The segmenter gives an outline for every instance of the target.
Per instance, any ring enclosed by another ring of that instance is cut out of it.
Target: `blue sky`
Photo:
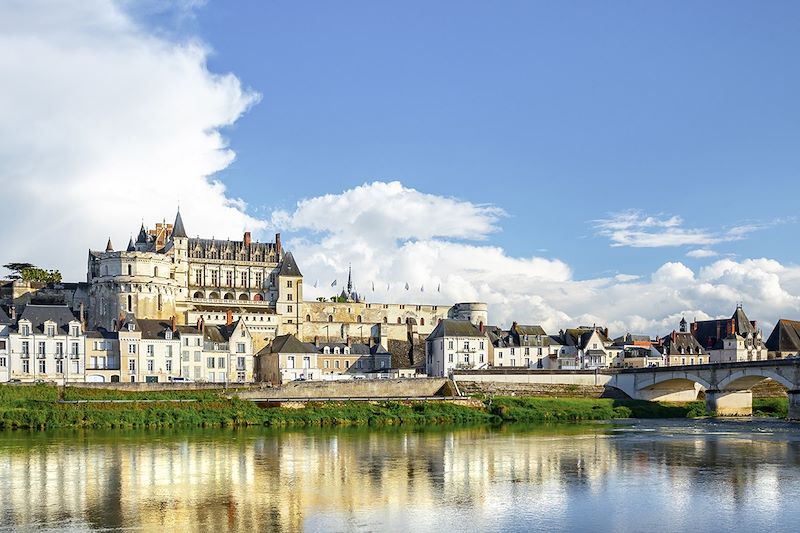
[[[326,296],[331,279],[343,280],[351,263],[359,288],[391,286],[389,291],[367,294],[369,300],[432,303],[478,300],[488,302],[493,323],[536,322],[550,329],[592,323],[653,335],[670,331],[681,318],[730,316],[738,302],[768,329],[779,318],[800,318],[800,268],[795,245],[800,130],[798,2],[305,2],[88,0],[69,6],[42,0],[0,2],[0,185],[15,202],[7,205],[0,263],[25,260],[63,271],[70,281],[84,278],[87,249],[101,249],[109,238],[120,249],[140,224],[172,219],[179,203],[189,234],[238,240],[245,229],[266,240],[279,230],[309,281],[306,297]]]
[[[302,197],[327,192],[335,193],[370,180],[396,180],[422,191],[500,206],[509,214],[492,240],[514,255],[531,255],[542,249],[570,263],[578,277],[596,276],[609,271],[645,272],[685,252],[686,248],[631,249],[609,246],[608,239],[596,238],[591,221],[628,208],[682,217],[687,226],[712,230],[794,216],[799,185],[794,176],[800,162],[800,79],[794,66],[800,45],[800,5],[790,2],[601,2],[279,2],[208,2],[176,28],[198,34],[214,49],[208,63],[211,71],[232,72],[264,98],[225,133],[238,157],[221,175],[232,194],[246,198],[253,209],[287,208]],[[714,246],[719,252],[796,261],[793,239],[797,224],[783,223],[743,240]]]

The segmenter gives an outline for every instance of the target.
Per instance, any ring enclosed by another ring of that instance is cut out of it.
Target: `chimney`
[[[735,325],[735,321],[732,317],[730,320],[730,330],[729,334],[737,333],[736,332]]]
[[[249,232],[245,232],[244,234],[243,241],[245,247],[250,246],[251,242],[251,232],[247,231]]]
[[[609,331],[607,327],[603,330],[604,337],[608,337]]]
[[[716,329],[716,338],[719,339],[721,335],[721,323],[722,322],[718,321],[716,323],[717,328]]]
[[[84,304],[82,301],[79,305],[79,320],[83,329],[86,329],[85,313]]]
[[[697,330],[697,322],[695,321],[693,322],[692,322],[690,326],[690,330],[693,335],[693,337]]]
[[[232,310],[228,309],[226,312],[226,325],[229,326],[233,324],[233,315]]]
[[[11,320],[16,320],[16,307],[15,305],[11,305],[9,308],[9,316]]]
[[[276,233],[275,238],[275,240],[276,254],[279,259],[281,255],[281,240],[280,233]]]
[[[204,329],[204,320],[202,316],[200,316],[197,321],[197,329],[202,333]]]
[[[177,319],[175,315],[174,314],[171,318],[171,328],[172,332],[175,332],[177,329]]]
[[[313,343],[318,349],[319,345],[319,338],[318,336],[314,336],[314,339]]]
[[[480,324],[480,332],[483,333],[485,332],[485,327],[482,321]]]
[[[346,344],[348,347],[351,346],[351,338],[348,334],[346,337]]]

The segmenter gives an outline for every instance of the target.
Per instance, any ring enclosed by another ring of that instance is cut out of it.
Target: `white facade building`
[[[28,382],[38,381],[75,382],[84,382],[85,344],[85,336],[80,322],[66,305],[36,305],[28,304],[15,323],[11,325],[8,338],[8,366],[7,379]]]
[[[482,369],[488,367],[488,348],[489,340],[485,333],[472,323],[466,320],[445,319],[440,321],[426,340],[426,375],[433,377],[441,377],[448,376],[453,369]]]

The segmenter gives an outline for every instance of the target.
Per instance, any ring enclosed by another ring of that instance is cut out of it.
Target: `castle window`
[[[291,280],[287,280],[287,287],[290,288],[293,286],[293,281]]]
[[[131,312],[132,310],[132,297],[133,296],[129,295],[127,297],[127,308],[128,312]]]
[[[306,315],[306,321],[309,322],[311,321],[311,319],[310,315]]]
[[[289,305],[288,307],[287,305],[287,312],[291,313],[292,311],[293,313],[293,306]]]
[[[333,322],[333,316],[331,315],[328,316],[328,321],[329,323]]]
[[[325,354],[329,354],[330,352],[330,348],[326,346],[325,348],[324,346],[323,353]]]
[[[333,352],[334,354],[338,354],[340,353],[340,349],[338,347],[334,347]]]
[[[362,322],[362,318],[361,315],[358,315],[357,318],[357,322],[360,323]]]
[[[388,319],[387,317],[383,317],[383,323],[386,324],[388,323]]]
[[[127,272],[128,276],[131,276],[132,274],[132,265],[127,265]]]
[[[203,298],[204,296],[202,292],[198,291],[194,293],[193,297],[196,298]]]
[[[401,317],[398,317],[397,320],[397,324],[402,324],[402,322]]]
[[[424,326],[425,324],[425,322],[424,318],[420,318],[420,325]]]
[[[154,272],[153,276],[156,277],[158,277],[158,267],[154,267]]]
[[[163,305],[162,299],[162,295],[158,293],[157,298],[157,307],[158,311],[162,311]]]

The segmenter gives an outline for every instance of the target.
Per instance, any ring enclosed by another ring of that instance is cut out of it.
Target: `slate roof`
[[[148,234],[143,223],[141,224],[140,230],[137,237],[136,243],[139,244],[144,244],[148,243],[150,239]]]
[[[105,252],[113,252],[113,246],[110,238],[109,236],[105,250]]]
[[[296,263],[291,252],[287,252],[284,256],[282,261],[280,267],[278,274],[280,276],[294,276],[298,277],[302,276]]]
[[[375,344],[377,345],[373,345],[370,349],[370,354],[375,355],[386,355],[391,356],[391,353],[381,344]]]
[[[476,326],[467,320],[443,319],[439,323],[426,339],[433,339],[443,337],[485,337],[485,334],[480,331]]]
[[[186,230],[185,230],[181,215],[179,209],[178,211],[173,226],[171,235],[174,239],[176,237],[183,238],[187,238]]]
[[[177,330],[179,335],[201,335],[202,333],[196,326],[192,325],[178,325]]]
[[[723,345],[723,340],[733,333],[741,335],[744,337],[751,336],[757,333],[757,329],[748,319],[742,308],[739,306],[730,319],[718,319],[701,321],[697,321],[692,324],[693,333],[700,345],[707,349],[722,349]],[[729,330],[733,327],[733,331]]]
[[[228,342],[239,321],[238,320],[230,325],[220,324],[222,325],[204,325],[204,339],[211,342],[220,343]]]
[[[524,325],[514,324],[510,331],[519,335],[525,335],[534,336],[536,335],[545,336],[547,335],[544,329],[539,325]]]
[[[118,339],[118,332],[106,330],[105,328],[99,328],[96,330],[90,330],[85,333],[87,338],[98,339]]]
[[[155,319],[137,319],[139,329],[142,335],[142,339],[159,340],[166,340],[165,332],[171,329],[171,321]]]
[[[788,352],[795,351],[800,351],[800,321],[789,320],[785,319],[780,319],[771,333],[766,343],[766,347],[770,351]]]
[[[61,334],[66,334],[69,330],[69,323],[78,319],[67,305],[44,305],[28,304],[24,309],[20,316],[17,324],[17,329],[19,321],[24,320],[30,321],[34,331],[44,333],[44,322],[49,321],[55,322]]]
[[[11,320],[2,307],[0,307],[0,324],[4,324],[7,325],[12,323],[12,321]]]
[[[703,354],[703,348],[694,336],[689,332],[675,332],[673,339],[673,334],[663,337],[662,344],[664,349],[663,352],[666,355],[684,355],[690,353],[698,354]]]
[[[131,252],[135,251],[135,245],[132,236],[131,236],[126,250],[127,252]]]
[[[269,347],[265,347],[260,353],[273,353],[277,354],[284,353],[318,353],[318,349],[313,344],[302,342],[290,333],[285,335],[277,336]]]

